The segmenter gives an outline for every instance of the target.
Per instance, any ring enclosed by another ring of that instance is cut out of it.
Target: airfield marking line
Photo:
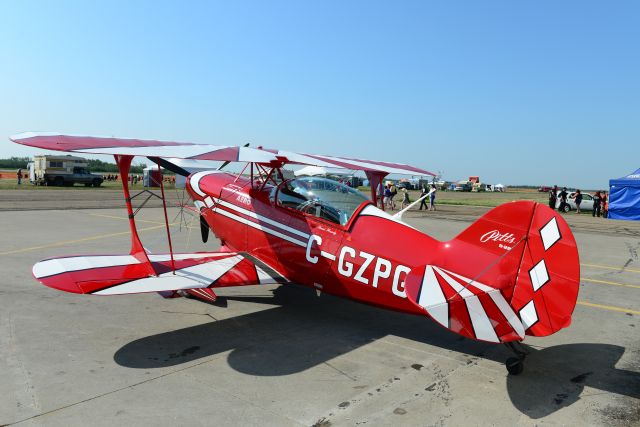
[[[625,308],[612,306],[597,304],[584,301],[578,301],[577,304],[579,305],[596,308],[607,310],[620,312],[629,313],[637,315],[640,315],[640,311],[631,310]]]
[[[617,286],[635,288],[640,289],[640,285],[632,285],[609,281],[601,280],[594,279],[581,277],[580,280],[582,282],[587,282],[600,284],[604,284]]]
[[[92,213],[88,213],[88,215],[99,217],[129,221],[128,217],[124,217],[112,215],[102,214]],[[164,222],[158,221],[135,219],[136,222],[143,222],[157,224],[164,224]]]
[[[581,263],[580,265],[582,266],[596,268],[621,271],[629,272],[640,273],[640,270],[627,268],[625,267],[617,267],[604,265]]]
[[[116,219],[129,221],[127,217],[122,217],[110,215],[100,214],[89,213],[88,215]],[[145,220],[135,219],[136,223],[139,222],[143,222],[155,224],[160,224],[164,225],[166,223],[159,221]],[[185,226],[183,226],[184,228],[196,230],[194,229],[200,229],[199,227]],[[175,222],[168,224],[171,226],[179,225],[179,222]]]
[[[0,252],[0,256],[21,253],[47,248],[63,246],[69,244],[88,241],[101,239],[110,237],[114,237],[122,235],[127,235],[131,233],[128,229],[127,231],[107,234],[92,236],[78,239],[63,241],[55,243],[44,245],[25,248],[10,251]],[[165,224],[145,228],[137,229],[138,232],[153,230],[161,228],[165,228]]]

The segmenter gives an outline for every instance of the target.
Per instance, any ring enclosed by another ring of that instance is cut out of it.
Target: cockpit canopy
[[[300,211],[337,224],[344,225],[349,221],[355,211],[363,202],[367,202],[368,198],[358,191],[350,187],[329,179],[314,177],[306,177],[283,182],[271,192],[271,199],[276,205]]]

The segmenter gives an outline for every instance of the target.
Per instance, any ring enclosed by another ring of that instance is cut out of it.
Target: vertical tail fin
[[[576,305],[580,278],[580,266],[577,246],[573,235],[568,225],[561,215],[542,204],[537,204],[534,213],[527,240],[510,304],[518,312],[528,334],[535,336],[548,336],[570,325],[572,314]]]

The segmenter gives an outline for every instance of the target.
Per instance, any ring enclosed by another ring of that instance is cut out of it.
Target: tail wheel
[[[505,362],[507,370],[510,375],[518,375],[522,373],[524,367],[523,360],[517,357],[512,357],[508,359],[507,358],[506,364]]]

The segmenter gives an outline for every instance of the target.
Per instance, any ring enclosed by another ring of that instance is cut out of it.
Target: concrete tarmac
[[[503,362],[512,354],[503,346],[486,344],[456,336],[426,318],[394,313],[291,286],[255,286],[215,291],[223,297],[216,306],[182,298],[166,300],[155,294],[104,297],[67,294],[40,285],[31,277],[31,266],[40,259],[68,254],[93,253],[127,253],[129,245],[128,223],[123,209],[82,210],[0,211],[2,276],[0,287],[0,425],[92,426],[131,425],[275,425],[279,426],[380,425],[640,425],[640,240],[632,233],[576,231],[582,266],[581,291],[571,327],[547,338],[526,338],[531,353],[520,376],[508,376]],[[407,221],[439,239],[450,239],[469,224],[466,219],[415,213]],[[161,208],[143,210],[137,225],[144,243],[154,252],[166,251],[166,235]],[[216,243],[200,244],[199,229],[187,228],[173,208],[170,217],[178,250],[215,250]]]

